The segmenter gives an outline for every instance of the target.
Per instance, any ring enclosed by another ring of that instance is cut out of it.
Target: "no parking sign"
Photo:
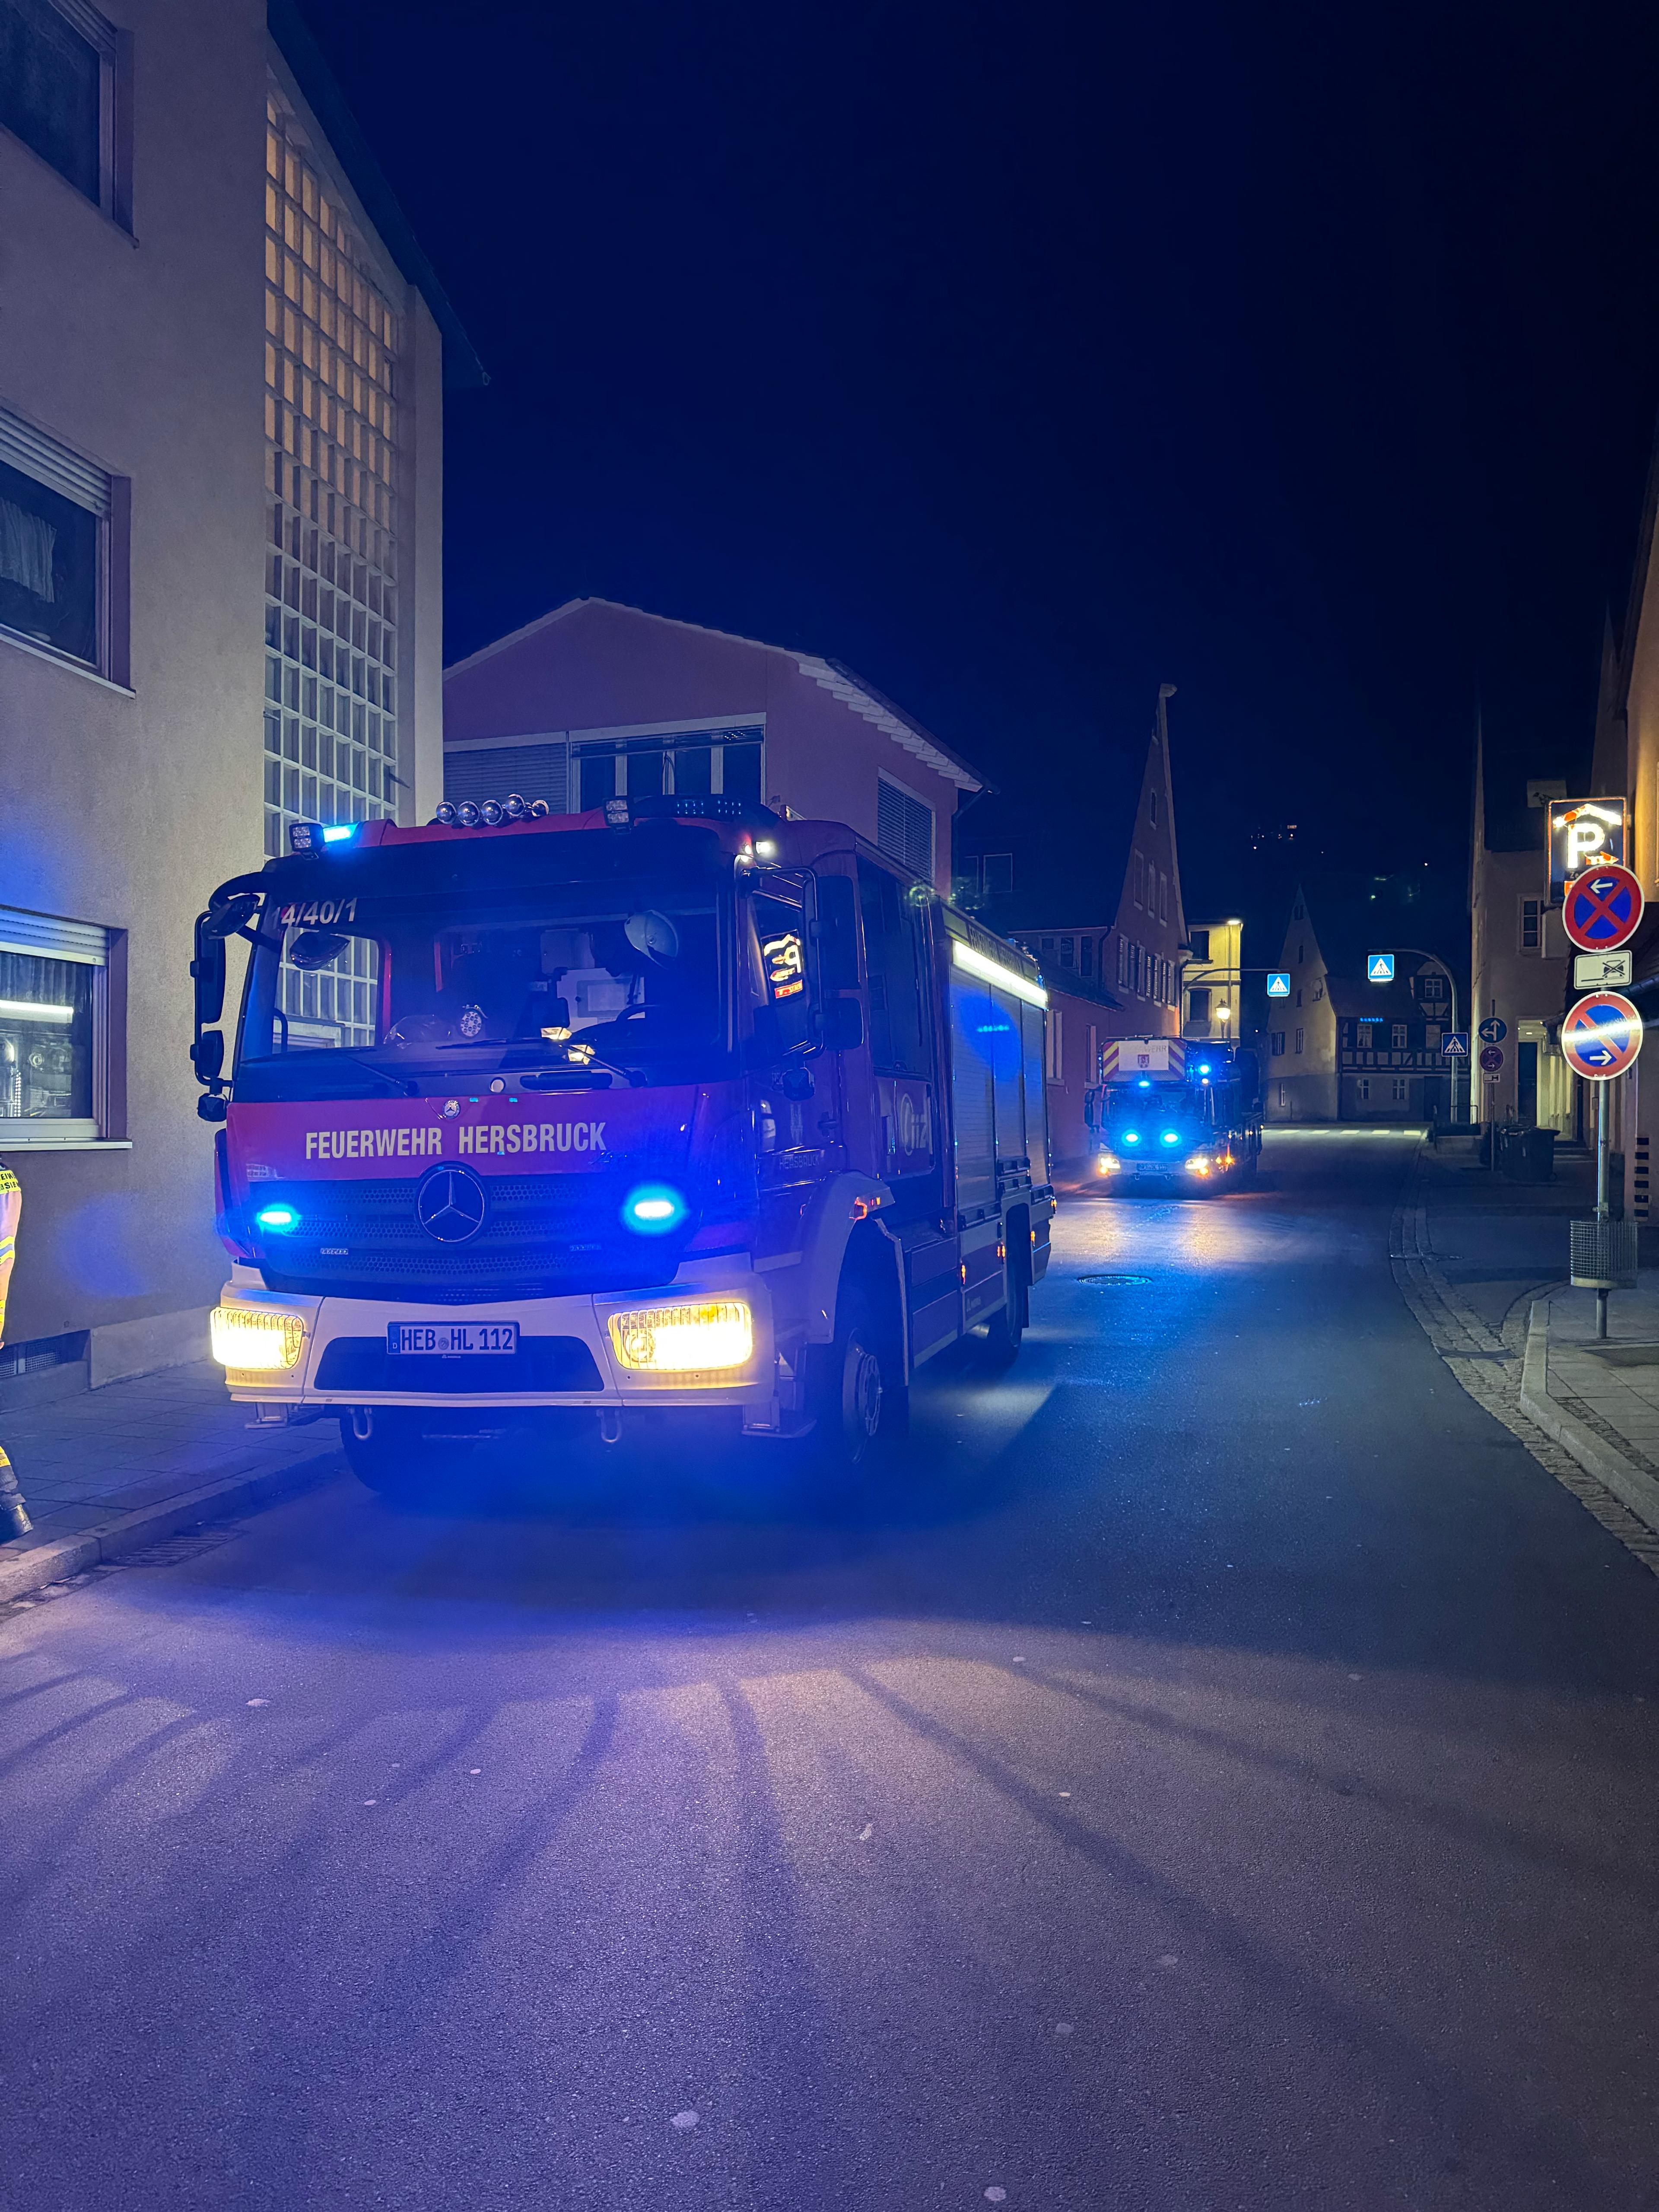
[[[1593,994],[1576,1003],[1563,1021],[1560,1036],[1562,1054],[1577,1073],[1589,1080],[1607,1080],[1624,1073],[1634,1062],[1642,1047],[1643,1018],[1629,1000],[1616,993]]]

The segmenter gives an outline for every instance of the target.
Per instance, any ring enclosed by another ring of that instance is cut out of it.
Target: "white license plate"
[[[519,1349],[519,1324],[508,1322],[397,1322],[388,1326],[389,1352],[393,1354],[443,1356],[483,1353],[514,1354]]]

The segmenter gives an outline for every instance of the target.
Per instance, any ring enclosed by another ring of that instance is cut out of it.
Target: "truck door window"
[[[857,866],[867,977],[872,1063],[877,1073],[927,1075],[932,1071],[922,990],[919,910],[907,901],[897,878],[860,856]]]
[[[769,878],[765,889],[758,889],[744,902],[746,961],[753,1035],[761,1058],[781,1058],[806,1050],[812,1045],[812,988],[808,967],[804,888],[797,879]]]

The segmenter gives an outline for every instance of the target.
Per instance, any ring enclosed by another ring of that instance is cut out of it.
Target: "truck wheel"
[[[1006,1266],[1004,1305],[987,1323],[985,1357],[988,1364],[998,1368],[1010,1364],[1018,1355],[1029,1320],[1029,1285],[1013,1263],[1012,1250]]]
[[[827,1468],[849,1474],[867,1468],[880,1447],[903,1429],[908,1395],[891,1374],[869,1304],[860,1292],[854,1291],[842,1295],[836,1339],[821,1352],[814,1437],[817,1457]]]

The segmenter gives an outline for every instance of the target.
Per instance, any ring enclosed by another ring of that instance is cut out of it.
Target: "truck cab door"
[[[925,909],[908,896],[908,888],[894,872],[860,854],[856,866],[869,1018],[869,1079],[872,1088],[867,1133],[868,1158],[858,1164],[893,1185],[904,1212],[906,1197],[915,1196],[918,1207],[937,1212],[941,1164],[933,1019],[928,994]]]

